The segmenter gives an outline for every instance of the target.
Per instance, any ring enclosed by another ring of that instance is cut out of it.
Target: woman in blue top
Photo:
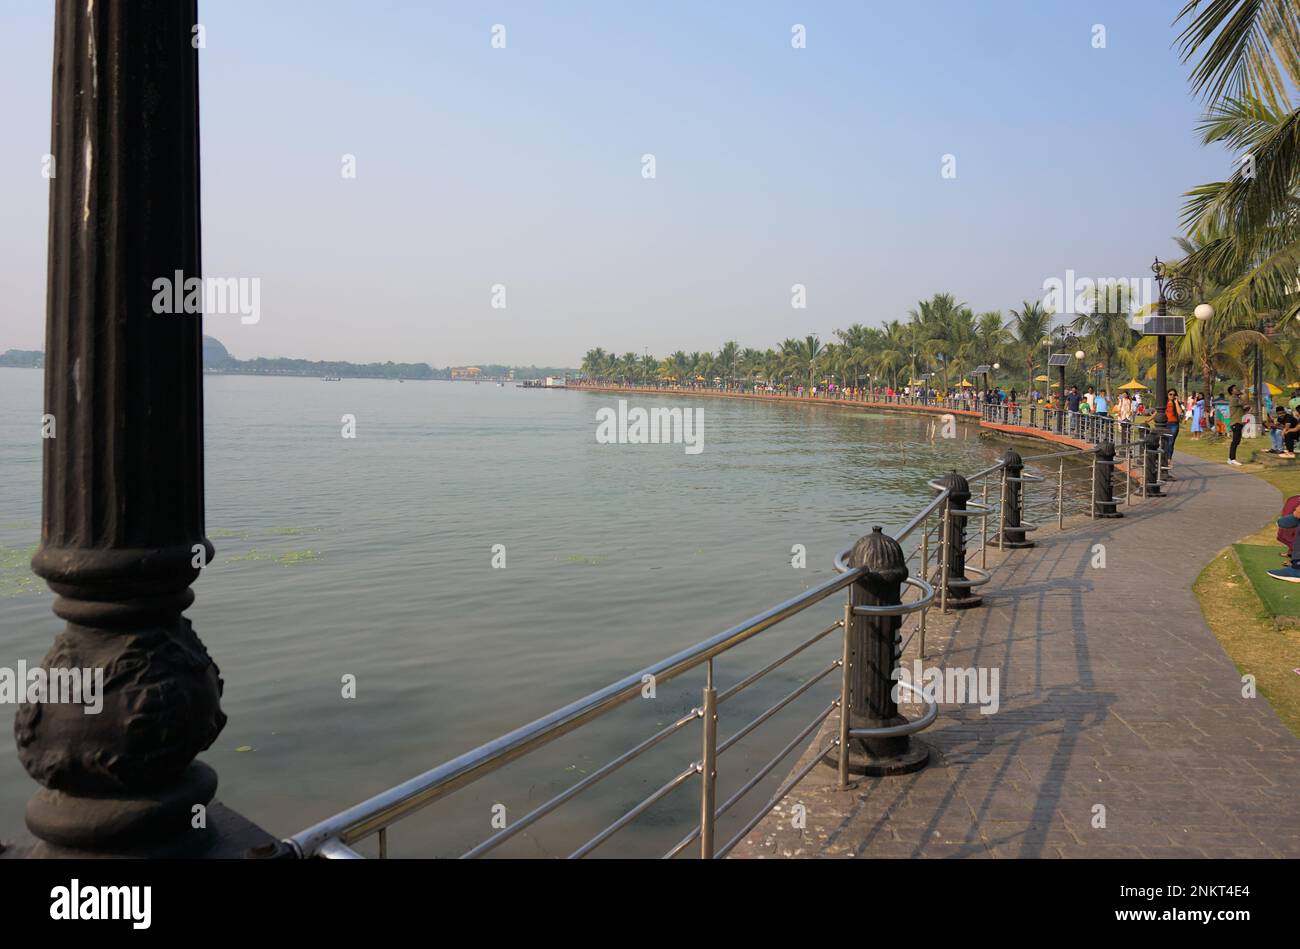
[[[1199,440],[1203,428],[1204,398],[1202,394],[1198,392],[1193,397],[1192,420],[1192,440]]]

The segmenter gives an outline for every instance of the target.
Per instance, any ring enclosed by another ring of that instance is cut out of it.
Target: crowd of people
[[[845,386],[834,382],[774,384],[761,382],[727,385],[716,379],[713,385],[700,380],[683,384],[658,384],[654,387],[681,390],[715,390],[801,398],[897,402],[968,407],[974,411],[987,404],[1004,405],[1014,417],[1020,412],[1022,393],[1014,387],[1005,390],[1002,386],[980,389],[966,385],[945,393],[927,383],[894,387],[889,385]],[[1216,397],[1197,390],[1182,394],[1170,388],[1165,395],[1165,441],[1167,462],[1172,462],[1177,439],[1184,430],[1192,440],[1200,440],[1207,432],[1229,437],[1228,464],[1238,466],[1237,454],[1252,401],[1240,387],[1231,384],[1224,395]],[[1147,390],[1122,387],[1113,394],[1104,388],[1086,386],[1083,392],[1074,384],[1064,394],[1032,388],[1024,394],[1024,405],[1039,405],[1071,412],[1070,428],[1077,431],[1078,417],[1101,416],[1123,423],[1148,424],[1157,409],[1156,401]],[[1282,458],[1296,458],[1295,449],[1300,440],[1300,390],[1287,404],[1267,407],[1260,426],[1270,434],[1271,447],[1265,450]]]

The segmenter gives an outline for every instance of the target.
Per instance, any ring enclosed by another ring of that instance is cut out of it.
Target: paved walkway
[[[848,792],[835,790],[833,769],[818,767],[732,854],[736,856],[993,857],[1300,857],[1300,743],[1283,725],[1263,698],[1243,699],[1241,677],[1204,621],[1190,587],[1203,566],[1221,549],[1267,521],[1280,506],[1279,493],[1265,482],[1222,465],[1180,457],[1170,497],[1135,502],[1122,520],[1085,520],[1061,533],[1046,525],[1036,548],[1008,553],[986,588],[985,606],[942,618],[934,611],[926,665],[1000,668],[1001,709],[987,717],[974,706],[946,706],[922,737],[933,749],[931,766],[914,775],[864,780]],[[807,808],[806,830],[793,830],[789,814],[796,803]],[[1105,544],[1106,568],[1092,568],[1093,544]],[[832,718],[813,747],[823,747],[836,725]],[[1096,805],[1105,807],[1105,828],[1093,827]]]

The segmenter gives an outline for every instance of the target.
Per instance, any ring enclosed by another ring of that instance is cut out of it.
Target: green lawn
[[[1267,571],[1281,566],[1286,562],[1280,555],[1281,545],[1275,543],[1271,546],[1237,543],[1233,548],[1256,593],[1272,616],[1300,617],[1300,585],[1280,581],[1268,576]]]
[[[1208,624],[1240,672],[1255,676],[1259,695],[1266,699],[1291,731],[1300,738],[1300,675],[1294,670],[1300,666],[1300,628],[1275,618],[1300,615],[1300,586],[1269,579],[1263,571],[1282,564],[1274,519],[1286,497],[1300,493],[1300,467],[1294,464],[1266,465],[1254,461],[1256,454],[1271,446],[1269,438],[1242,440],[1237,456],[1244,466],[1232,470],[1244,476],[1260,477],[1279,490],[1276,511],[1263,516],[1260,524],[1242,524],[1243,530],[1254,529],[1232,548],[1220,552],[1200,574],[1193,588]],[[1189,455],[1226,464],[1228,438],[1204,437],[1196,442],[1180,433],[1175,452],[1174,473],[1179,457]]]

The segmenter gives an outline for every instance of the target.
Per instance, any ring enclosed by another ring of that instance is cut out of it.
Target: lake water
[[[700,640],[827,578],[835,555],[876,523],[897,527],[933,496],[924,481],[953,467],[969,472],[992,462],[995,452],[976,438],[931,441],[929,419],[839,408],[683,397],[632,396],[632,405],[695,406],[704,409],[704,450],[689,456],[680,445],[599,445],[595,440],[597,408],[616,405],[616,396],[462,383],[210,376],[205,379],[207,526],[218,555],[195,584],[194,626],[223,672],[228,726],[204,757],[221,775],[220,799],[282,837]],[[395,826],[389,837],[393,856],[455,855],[490,834],[494,803],[514,819],[699,703],[701,676],[684,676],[598,722]],[[0,368],[0,666],[39,662],[59,628],[48,591],[26,566],[39,535],[41,372]],[[699,727],[695,725],[501,849],[503,855],[565,854],[699,756]],[[720,759],[719,802],[829,701],[839,679],[834,675]],[[663,853],[698,815],[698,784],[693,781],[595,853],[608,856]],[[836,597],[718,662],[718,684],[724,688],[838,618],[843,601]],[[723,706],[718,737],[724,738],[839,653],[833,637]],[[0,741],[0,834],[13,834],[35,785],[19,767],[8,735]],[[807,569],[790,566],[794,544],[807,547]],[[356,439],[341,438],[343,414],[356,416]],[[492,569],[492,547],[505,546],[506,569]],[[356,676],[356,698],[341,695],[344,675]]]

